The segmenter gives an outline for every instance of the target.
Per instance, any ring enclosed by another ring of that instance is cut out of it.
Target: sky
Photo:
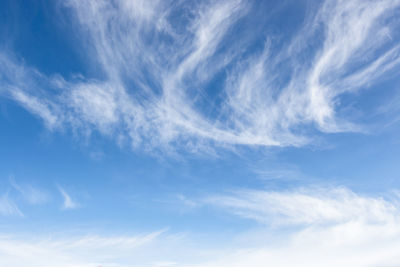
[[[0,265],[44,267],[220,266],[400,266],[400,0],[286,0],[282,1],[222,0],[209,1],[131,0],[1,0],[0,5]]]

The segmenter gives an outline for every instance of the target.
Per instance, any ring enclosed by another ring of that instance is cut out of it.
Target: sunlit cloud
[[[2,51],[1,84],[3,94],[15,100],[28,110],[42,119],[50,130],[71,127],[73,131],[87,136],[94,130],[114,139],[117,143],[143,147],[148,150],[170,150],[209,151],[213,147],[225,147],[235,145],[268,146],[300,146],[310,142],[313,137],[299,127],[313,127],[322,132],[363,131],[363,125],[348,119],[341,110],[347,108],[340,103],[341,95],[362,90],[390,76],[399,64],[399,47],[395,45],[397,22],[386,23],[399,7],[398,1],[325,1],[316,12],[309,13],[302,27],[285,43],[278,45],[266,34],[264,47],[249,54],[245,47],[255,41],[236,27],[248,17],[252,2],[234,0],[196,3],[189,9],[184,2],[157,1],[150,5],[143,1],[100,1],[90,2],[69,0],[62,5],[72,13],[70,18],[89,57],[88,65],[96,65],[100,70],[99,76],[67,79],[58,75],[47,76],[32,67],[25,66],[14,57]],[[215,77],[222,77],[222,84],[216,86],[211,83]],[[206,92],[213,85],[216,97]]]

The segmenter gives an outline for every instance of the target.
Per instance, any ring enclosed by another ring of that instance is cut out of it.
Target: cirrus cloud
[[[282,43],[262,31],[264,43],[261,49],[248,49],[252,45],[260,45],[260,41],[248,32],[251,28],[240,28],[251,16],[255,3],[236,0],[211,2],[203,1],[190,5],[184,2],[155,1],[151,6],[144,1],[80,1],[70,0],[61,5],[70,11],[71,26],[76,28],[82,48],[88,56],[88,63],[101,71],[93,77],[78,76],[69,80],[59,75],[47,76],[35,68],[26,66],[5,52],[1,53],[1,87],[4,95],[13,99],[43,120],[49,129],[71,128],[76,132],[88,135],[95,130],[121,143],[128,143],[134,147],[142,146],[146,149],[208,151],[213,147],[238,145],[261,146],[299,146],[309,143],[312,137],[308,129],[314,128],[322,132],[360,131],[363,127],[348,119],[342,111],[347,108],[340,103],[341,96],[367,88],[389,76],[400,63],[396,33],[397,21],[392,19],[399,7],[398,1],[326,1],[305,17],[303,26]]]

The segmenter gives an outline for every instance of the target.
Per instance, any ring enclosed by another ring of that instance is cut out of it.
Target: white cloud
[[[114,96],[112,86],[109,86],[101,84],[91,84],[85,83],[76,85],[76,86],[71,93],[69,101],[76,113],[88,123],[97,126],[101,132],[106,133],[110,131],[118,121],[119,116],[117,113],[117,105]]]
[[[226,195],[214,196],[200,203],[216,206],[225,212],[256,220],[263,225],[273,223],[273,227],[268,226],[239,231],[231,238],[213,243],[214,237],[203,233],[167,234],[165,230],[134,236],[81,235],[71,234],[29,237],[13,236],[9,234],[0,236],[0,265],[9,266],[92,266],[113,266],[117,267],[138,266],[261,266],[269,265],[274,266],[355,266],[359,267],[380,266],[398,266],[400,262],[400,211],[396,197],[390,200],[380,197],[362,196],[343,188],[314,189],[310,188],[287,191],[265,191],[257,190],[239,191]]]
[[[226,195],[210,197],[206,199],[205,203],[219,207],[225,212],[230,212],[241,217],[254,220],[261,223],[274,226],[263,229],[243,234],[236,242],[237,248],[224,250],[216,259],[193,266],[263,266],[267,264],[273,266],[396,266],[400,264],[398,256],[400,252],[400,208],[396,199],[386,200],[380,197],[371,197],[361,196],[344,188],[302,189],[284,192],[255,190],[239,191]]]
[[[10,198],[8,193],[6,193],[1,196],[0,197],[0,214],[3,215],[14,215],[23,216],[23,214],[13,200]]]
[[[51,111],[44,101],[37,98],[31,95],[26,95],[23,91],[16,89],[12,92],[12,94],[13,98],[29,111],[41,117],[48,127],[51,129],[57,124],[57,116],[53,115]]]
[[[371,83],[385,72],[383,68],[391,68],[398,63],[398,57],[393,57],[387,61],[388,54],[376,52],[389,40],[386,35],[379,34],[382,29],[386,29],[384,23],[386,14],[391,12],[399,3],[395,1],[327,1],[317,16],[316,23],[320,22],[324,23],[325,38],[322,49],[317,55],[307,77],[308,91],[310,99],[309,113],[324,131],[336,131],[349,126],[332,123],[334,116],[334,100],[337,95],[347,91],[361,89]],[[347,79],[343,77],[352,76],[352,71],[357,68],[361,68],[356,81],[341,87],[341,82]],[[379,62],[385,63],[383,67]],[[372,71],[375,75],[369,75]]]
[[[393,222],[399,219],[400,211],[399,207],[388,201],[382,198],[362,197],[345,188],[334,188],[330,189],[318,188],[312,189],[302,189],[293,191],[281,192],[254,190],[241,190],[228,195],[209,197],[203,201],[209,204],[225,208],[238,215],[247,218],[253,219],[261,223],[270,224],[312,224],[341,223],[360,220],[371,223],[388,222]]]
[[[157,266],[175,266],[178,264],[175,262],[156,262],[152,265]]]
[[[253,42],[247,33],[238,31],[238,23],[247,16],[252,16],[250,2],[236,0],[193,3],[190,8],[183,2],[155,1],[150,5],[145,1],[99,1],[91,2],[71,0],[65,3],[88,57],[88,64],[100,70],[97,77],[77,77],[68,80],[59,76],[46,77],[37,70],[25,66],[3,52],[0,57],[2,64],[1,86],[4,94],[18,102],[28,110],[42,118],[50,129],[70,126],[76,132],[87,135],[96,130],[116,140],[120,144],[128,141],[134,147],[141,146],[148,150],[165,150],[184,149],[211,153],[215,145],[225,147],[236,145],[267,146],[300,146],[310,142],[311,138],[304,129],[314,126],[322,132],[359,131],[362,127],[347,119],[340,102],[341,95],[366,88],[383,79],[400,64],[399,50],[393,33],[398,26],[393,18],[394,12],[400,5],[398,1],[332,1],[328,0],[312,8],[318,9],[305,18],[305,23],[294,36],[286,36],[289,41],[279,45],[274,43],[274,38],[266,36],[265,48],[251,53],[245,47]],[[211,81],[224,71],[222,84],[212,89],[223,99],[219,100],[206,93]]]
[[[141,264],[141,247],[145,246],[152,242],[164,231],[159,231],[148,234],[135,236],[108,237],[100,236],[55,237],[55,236],[44,238],[19,238],[8,235],[0,237],[0,265],[20,267],[24,266],[41,267],[59,266],[62,267],[83,267],[114,266],[112,267],[132,266],[132,264]],[[154,266],[148,262],[142,262],[144,265],[139,266]],[[131,260],[131,264],[123,264],[127,259]]]
[[[217,260],[212,260],[196,265],[187,265],[190,266],[204,266],[208,267],[215,266],[256,266],[276,266],[280,267],[291,266],[308,266],[312,267],[325,266],[355,266],[359,267],[382,266],[398,266],[400,262],[398,258],[399,253],[400,237],[399,227],[395,224],[390,224],[369,225],[359,222],[350,222],[342,224],[324,227],[322,228],[309,228],[300,230],[283,237],[279,238],[275,236],[274,243],[264,246],[252,247],[221,252]],[[257,233],[262,237],[266,238],[265,242],[268,243],[268,239],[271,235],[264,236],[260,233]]]
[[[13,177],[11,177],[10,180],[12,187],[22,195],[24,199],[26,199],[29,203],[30,204],[34,205],[46,203],[49,199],[49,197],[46,193],[31,185],[23,184],[22,185],[17,183]]]
[[[79,207],[79,205],[76,201],[72,200],[72,199],[68,193],[61,187],[59,186],[58,188],[62,196],[64,201],[63,204],[63,208],[66,209],[75,209]]]

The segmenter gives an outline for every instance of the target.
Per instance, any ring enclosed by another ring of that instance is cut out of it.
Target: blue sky
[[[0,1],[0,266],[119,266],[398,266],[400,249],[400,144],[399,140],[400,98],[400,4],[399,0],[305,1],[167,1],[126,0],[104,1]]]

